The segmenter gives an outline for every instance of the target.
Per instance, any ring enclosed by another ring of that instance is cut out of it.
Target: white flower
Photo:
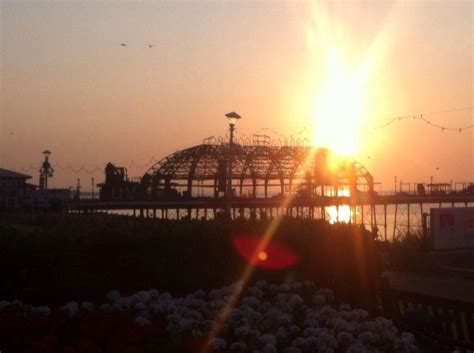
[[[303,285],[301,282],[293,282],[291,286],[293,290],[294,289],[298,290],[300,289],[304,286]]]
[[[99,306],[99,309],[104,312],[109,313],[110,313],[114,310],[113,309],[109,304],[103,304]]]
[[[292,346],[297,347],[303,347],[305,345],[305,341],[302,337],[298,337],[294,339],[292,343]]]
[[[332,301],[334,298],[334,294],[332,290],[325,288],[321,289],[320,288],[317,292],[317,294],[322,296],[325,297],[326,301]]]
[[[209,304],[210,307],[214,309],[218,309],[219,310],[226,305],[226,303],[223,299],[219,298],[215,298],[217,299],[212,300]]]
[[[135,322],[140,325],[144,326],[146,325],[150,325],[151,323],[148,319],[142,316],[138,316],[135,318]]]
[[[414,335],[408,333],[399,334],[392,322],[383,317],[369,318],[367,311],[360,309],[352,309],[348,304],[342,304],[336,309],[330,305],[334,298],[333,292],[328,289],[316,290],[313,282],[286,284],[272,284],[262,281],[244,291],[240,300],[231,310],[227,317],[224,330],[228,335],[224,338],[213,338],[211,342],[212,351],[243,353],[307,353],[311,352],[328,353],[339,351],[349,353],[360,353],[385,351],[411,353],[417,352]],[[140,325],[148,325],[154,322],[164,322],[168,330],[181,335],[206,336],[226,302],[242,289],[242,283],[237,283],[230,286],[213,290],[207,295],[202,289],[184,297],[174,297],[167,293],[160,293],[156,290],[140,291],[130,296],[121,297],[119,291],[112,291],[107,294],[106,304],[100,305],[99,310],[106,312],[124,312],[135,316],[135,322]],[[47,316],[51,312],[48,307],[36,307],[25,305],[18,301],[10,302],[3,300],[0,304],[0,312],[10,305],[16,305],[23,309],[25,313],[36,312]],[[79,310],[79,305],[75,302],[69,302],[63,308],[72,318]],[[80,309],[93,311],[94,307],[93,303],[83,302]],[[308,294],[313,297],[305,303]]]
[[[342,311],[349,311],[351,310],[351,306],[348,304],[344,303],[340,305],[339,310]]]
[[[326,305],[320,309],[319,312],[320,317],[322,321],[326,321],[335,316],[339,313],[338,312],[328,305]]]
[[[323,334],[327,334],[328,331],[327,328],[321,328],[309,327],[311,328],[306,328],[303,333],[303,336],[306,337],[311,337],[309,336],[317,337]]]
[[[69,302],[61,308],[67,312],[69,317],[72,318],[78,313],[79,309],[78,303],[74,301],[71,301]]]
[[[294,325],[291,325],[289,329],[291,333],[292,334],[296,334],[300,332],[301,330],[298,326]]]
[[[368,312],[364,310],[360,309],[355,309],[349,312],[351,316],[353,321],[360,321],[365,320],[368,316]]]
[[[221,338],[215,337],[212,339],[211,346],[213,350],[223,350],[226,348],[227,344],[225,340]]]
[[[204,290],[200,289],[196,291],[192,294],[197,298],[198,298],[202,299],[205,298],[206,294]],[[224,343],[226,342],[223,339]]]
[[[362,343],[367,344],[372,344],[376,343],[377,339],[377,335],[372,332],[368,331],[367,331],[360,333],[358,336],[358,338]]]
[[[366,353],[371,350],[370,349],[359,342],[353,343],[355,344],[350,345],[346,351],[346,353]]]
[[[1,312],[6,308],[11,305],[13,304],[11,303],[10,302],[5,300],[1,300],[0,303],[0,312]]]
[[[109,291],[106,296],[107,300],[111,301],[109,302],[114,302],[118,301],[121,297],[120,292],[117,290],[111,290],[113,291]]]
[[[338,316],[328,319],[326,323],[328,327],[332,328],[335,332],[346,331],[351,331],[351,324],[345,320]]]
[[[288,304],[292,307],[298,306],[302,304],[303,304],[303,300],[300,295],[294,294],[292,294],[288,302]]]
[[[304,347],[306,347],[308,349],[316,348],[318,344],[318,340],[317,338],[313,336],[309,336],[304,339]]]
[[[408,332],[403,332],[401,336],[401,339],[404,344],[408,346],[409,346],[415,343],[415,337],[412,333]]]
[[[318,305],[324,305],[326,303],[326,299],[323,295],[317,294],[313,297],[313,303],[317,304]]]
[[[265,281],[259,281],[255,284],[255,288],[256,287],[260,289],[267,289],[268,287],[268,283]]]
[[[16,299],[12,301],[11,304],[15,306],[23,307],[23,305],[22,301]]]
[[[278,353],[278,352],[274,345],[270,344],[266,344],[263,349],[263,352],[266,353]]]
[[[280,327],[276,332],[276,336],[279,341],[284,340],[288,337],[288,332],[286,328],[282,327]]]
[[[345,332],[339,332],[337,335],[337,339],[341,344],[346,345],[350,344],[353,340],[353,337],[351,333]]]
[[[88,311],[93,311],[94,307],[94,304],[90,302],[84,301],[83,303],[82,301],[81,308]]]
[[[191,319],[182,319],[178,324],[179,330],[183,332],[184,331],[191,331],[194,326],[196,322],[197,321],[195,321]]]
[[[401,336],[401,341],[404,347],[404,350],[408,352],[417,352],[418,350],[415,344],[415,339],[414,335],[408,332],[403,332]]]
[[[234,331],[234,335],[237,336],[246,336],[248,335],[250,331],[250,327],[246,325],[245,326],[237,327]]]
[[[230,345],[230,349],[233,350],[241,351],[245,351],[247,350],[247,346],[246,343],[239,341],[235,342],[234,342]]]
[[[132,295],[131,300],[132,298],[133,303],[137,303],[140,302],[145,303],[149,302],[152,298],[150,293],[146,291],[140,291]]]
[[[159,296],[159,291],[155,289],[150,289],[148,292],[151,298],[153,299],[157,299]]]
[[[319,325],[319,321],[317,319],[313,318],[309,318],[304,321],[304,326],[307,327],[318,327]]]
[[[326,330],[326,332],[323,332],[319,335],[318,340],[318,350],[321,351],[329,353],[336,349],[338,345],[338,342],[335,337]]]
[[[263,297],[264,293],[262,289],[256,286],[252,287],[251,286],[248,290],[248,293],[252,296],[259,298]]]
[[[142,302],[138,302],[137,304],[136,302],[134,309],[137,311],[142,311],[146,309],[146,307],[144,303]]]
[[[292,323],[292,316],[290,314],[282,313],[278,318],[278,322],[282,325],[288,325]]]
[[[275,336],[271,334],[264,334],[259,337],[259,340],[262,344],[267,345],[269,344],[275,346],[277,341],[276,340]]]
[[[274,292],[279,290],[279,286],[278,286],[274,284],[269,284],[268,289],[272,292]]]
[[[34,308],[34,312],[38,313],[44,316],[49,316],[51,313],[51,311],[49,307],[47,306],[41,306]]]
[[[260,305],[260,301],[256,298],[252,296],[246,296],[241,299],[241,304],[250,306],[251,307],[256,308]]]

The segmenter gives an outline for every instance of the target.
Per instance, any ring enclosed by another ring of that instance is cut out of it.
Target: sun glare
[[[346,205],[343,205],[338,207],[336,206],[332,206],[328,207],[327,206],[325,210],[328,216],[329,223],[332,224],[339,222],[340,223],[349,223],[351,220],[351,211],[350,206]],[[350,194],[349,190],[339,190],[338,194],[341,196],[350,196]]]
[[[318,147],[325,147],[345,156],[355,156],[362,147],[363,128],[373,107],[369,107],[370,89],[370,78],[386,48],[390,30],[395,20],[391,17],[382,25],[365,52],[356,53],[352,50],[350,29],[346,28],[344,23],[329,9],[326,3],[316,1],[310,5],[311,18],[307,26],[307,43],[314,63],[320,66],[318,70],[319,76],[315,78],[314,94],[310,104],[313,123],[313,144]]]
[[[326,211],[329,217],[329,222],[330,224],[334,224],[338,222],[341,223],[349,223],[351,220],[351,211],[349,206],[345,205],[341,206],[340,205],[339,210],[338,210],[336,206],[326,207]]]
[[[267,260],[268,255],[267,254],[265,251],[260,251],[258,255],[258,259],[261,261],[263,261]]]
[[[359,78],[358,72],[350,72],[345,67],[341,55],[333,48],[327,51],[326,60],[326,76],[325,83],[321,92],[316,98],[315,115],[315,126],[314,143],[319,146],[327,147],[336,152],[345,155],[352,155],[357,151],[361,124],[366,112],[364,101],[363,88],[363,82]]]

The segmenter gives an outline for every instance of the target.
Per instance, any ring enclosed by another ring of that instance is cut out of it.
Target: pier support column
[[[407,234],[410,234],[411,223],[410,222],[410,204],[407,204]]]
[[[397,218],[398,204],[395,204],[394,220],[394,224],[393,231],[392,241],[396,240],[395,239],[397,224]]]

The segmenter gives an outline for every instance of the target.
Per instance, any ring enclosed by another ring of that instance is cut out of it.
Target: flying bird
[[[149,49],[150,48],[154,47],[155,46],[149,43],[148,44]]]
[[[128,44],[124,43],[119,44],[124,47],[127,47],[127,45]]]

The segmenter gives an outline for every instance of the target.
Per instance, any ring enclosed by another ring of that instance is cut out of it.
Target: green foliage
[[[61,303],[67,300],[99,300],[111,289],[118,288],[125,293],[145,288],[156,288],[173,292],[177,294],[200,288],[207,289],[223,286],[240,279],[247,264],[233,247],[231,239],[234,234],[264,234],[271,221],[253,222],[241,220],[230,223],[211,221],[183,220],[179,221],[161,221],[101,215],[80,216],[76,215],[56,215],[0,223],[0,298],[10,299],[19,298],[32,303]],[[372,295],[376,272],[373,236],[358,227],[345,224],[330,225],[325,221],[283,218],[273,237],[288,245],[298,256],[299,260],[295,266],[279,271],[256,269],[251,280],[265,279],[272,281],[310,280],[331,286],[343,297],[360,299]]]
[[[429,260],[427,252],[428,245],[428,241],[423,234],[421,229],[414,232],[408,232],[393,242],[391,249],[391,267],[396,270],[412,272],[421,272],[429,270]]]

